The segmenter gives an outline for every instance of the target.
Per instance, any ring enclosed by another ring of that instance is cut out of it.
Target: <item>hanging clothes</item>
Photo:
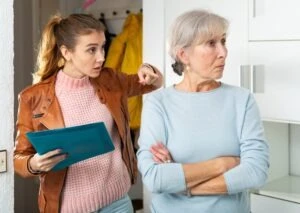
[[[114,37],[116,37],[116,34],[110,33],[108,29],[108,25],[107,24],[104,16],[101,16],[99,19],[99,20],[105,27],[105,36],[106,40],[104,48],[106,54],[108,52],[109,48]]]
[[[108,52],[104,66],[106,67],[110,67],[128,74],[137,74],[138,69],[142,62],[142,12],[137,14],[129,14],[124,23],[122,32],[113,39]],[[128,99],[128,108],[130,116],[130,128],[135,130],[139,128],[141,120],[142,100],[142,96],[136,96]]]

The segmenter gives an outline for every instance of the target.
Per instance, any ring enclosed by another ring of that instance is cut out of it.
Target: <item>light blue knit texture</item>
[[[269,163],[269,149],[264,136],[264,132],[258,109],[253,96],[248,90],[222,83],[219,88],[206,92],[189,93],[176,90],[173,86],[168,88],[153,92],[146,97],[143,105],[142,122],[139,142],[140,148],[137,154],[139,169],[142,175],[144,183],[148,189],[154,193],[151,206],[152,212],[161,213],[245,213],[250,213],[248,189],[261,187],[266,182]],[[225,173],[225,179],[228,190],[228,195],[196,196],[189,198],[182,193],[186,187],[182,163],[188,163],[208,160],[222,156],[240,156],[241,164]],[[155,164],[148,148],[158,140],[167,146],[176,163],[164,164]]]

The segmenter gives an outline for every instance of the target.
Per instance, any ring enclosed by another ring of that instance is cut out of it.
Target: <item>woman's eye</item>
[[[91,47],[93,48],[88,49],[88,52],[92,54],[94,54],[96,52],[96,48],[95,47]]]
[[[221,42],[224,46],[226,43],[226,39],[225,38],[221,40]]]
[[[215,40],[210,40],[209,42],[208,40],[208,45],[214,47],[216,43]]]

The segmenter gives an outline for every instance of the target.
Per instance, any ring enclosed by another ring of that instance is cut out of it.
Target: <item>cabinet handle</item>
[[[251,78],[250,71],[250,65],[241,65],[240,68],[240,86],[248,89],[251,90],[251,86],[250,79]]]
[[[252,15],[254,19],[256,16],[256,0],[253,0],[253,14]]]
[[[265,79],[264,70],[264,65],[253,65],[252,75],[253,87],[253,93],[264,93],[264,77]]]

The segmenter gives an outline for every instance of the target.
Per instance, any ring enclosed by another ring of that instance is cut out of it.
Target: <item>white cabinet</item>
[[[271,40],[279,40],[277,41],[286,40],[300,40],[300,29],[299,25],[300,17],[299,9],[300,5],[300,1],[296,0],[248,0],[249,8],[248,7],[249,15],[249,40],[260,40],[264,41]]]
[[[300,85],[298,79],[300,79],[300,28],[298,27],[300,19],[300,13],[297,11],[300,5],[300,1],[296,0],[248,0],[248,14],[249,18],[248,29],[249,36],[248,43],[248,51],[250,71],[250,82],[251,88],[259,105],[261,114],[263,119],[269,121],[275,121],[300,124],[300,102],[297,97],[300,92]]]
[[[249,42],[249,63],[252,69],[252,89],[259,106],[261,114],[264,120],[275,121],[286,121],[292,123],[296,123],[300,121],[300,100],[298,97],[300,93],[300,41],[270,41],[268,42]]]

